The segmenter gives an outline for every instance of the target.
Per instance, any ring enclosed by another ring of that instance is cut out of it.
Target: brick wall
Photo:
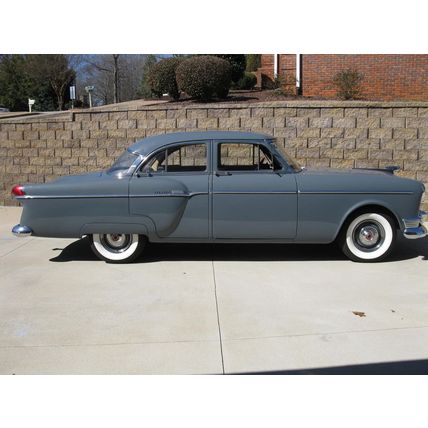
[[[204,104],[181,107],[164,105],[139,110],[100,112],[65,113],[60,115],[43,115],[32,118],[0,119],[0,205],[15,205],[10,196],[10,188],[17,183],[49,181],[61,175],[78,174],[106,168],[133,142],[146,136],[168,132],[217,129],[261,132],[274,135],[283,146],[304,165],[312,167],[348,168],[355,167],[382,167],[393,164],[401,167],[400,175],[428,182],[428,103],[398,103],[321,101],[317,102],[292,101],[250,104]]]
[[[362,94],[364,99],[400,100],[428,100],[428,55],[337,55],[303,54],[301,72],[302,78],[302,95],[309,97],[321,97],[332,98],[336,97],[336,91],[332,84],[332,79],[337,72],[349,68],[354,68],[364,74],[364,81],[362,85]],[[295,54],[279,54],[278,59],[278,66],[279,74],[283,76],[295,76]],[[274,55],[262,55],[261,64],[261,72],[269,78],[273,79]]]

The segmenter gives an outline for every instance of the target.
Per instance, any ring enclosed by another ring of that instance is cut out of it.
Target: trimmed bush
[[[177,68],[176,72],[176,76],[179,88],[191,97],[200,100],[208,100],[214,97],[225,98],[229,91],[231,83],[231,67],[228,61],[219,58],[214,56],[196,56],[183,61]]]
[[[181,61],[179,58],[168,58],[160,61],[153,65],[149,74],[149,83],[151,91],[160,98],[164,93],[168,93],[174,100],[178,100],[180,97],[180,93],[176,79],[176,70]]]
[[[245,72],[243,77],[238,81],[237,86],[240,89],[245,90],[249,90],[253,89],[257,82],[257,78],[256,77],[253,73],[249,72]]]

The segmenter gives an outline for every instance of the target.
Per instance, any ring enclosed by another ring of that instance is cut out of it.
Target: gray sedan
[[[32,236],[77,238],[89,234],[95,255],[109,262],[127,262],[135,259],[149,242],[280,243],[312,243],[327,244],[336,240],[347,256],[354,261],[371,262],[382,260],[390,253],[398,232],[410,239],[425,237],[427,232],[421,222],[425,213],[419,210],[424,187],[422,183],[394,175],[395,166],[384,169],[319,170],[303,168],[278,146],[273,137],[261,133],[217,132],[173,133],[145,138],[128,148],[109,170],[74,176],[66,176],[45,184],[16,185],[11,192],[24,207],[20,225],[13,227],[13,233],[18,236]]]

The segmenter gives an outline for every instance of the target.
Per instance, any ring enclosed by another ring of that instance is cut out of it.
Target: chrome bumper
[[[29,227],[20,225],[18,224],[12,228],[12,232],[15,236],[20,237],[25,237],[30,236],[32,235],[32,231]]]
[[[416,239],[426,237],[428,232],[426,228],[423,224],[423,220],[428,214],[424,211],[420,211],[418,217],[409,219],[403,219],[403,221],[405,228],[403,232],[404,237],[408,239]]]

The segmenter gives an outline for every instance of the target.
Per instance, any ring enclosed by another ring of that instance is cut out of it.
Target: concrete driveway
[[[20,208],[0,207],[0,374],[61,373],[65,374],[128,373],[155,374],[232,373],[393,373],[428,372],[428,239],[413,241],[400,240],[399,246],[390,261],[377,264],[357,264],[346,260],[335,246],[301,245],[278,246],[256,245],[151,245],[139,262],[129,265],[112,265],[97,260],[90,250],[87,239],[78,240],[33,238],[19,239],[11,235],[10,228],[19,222]]]

